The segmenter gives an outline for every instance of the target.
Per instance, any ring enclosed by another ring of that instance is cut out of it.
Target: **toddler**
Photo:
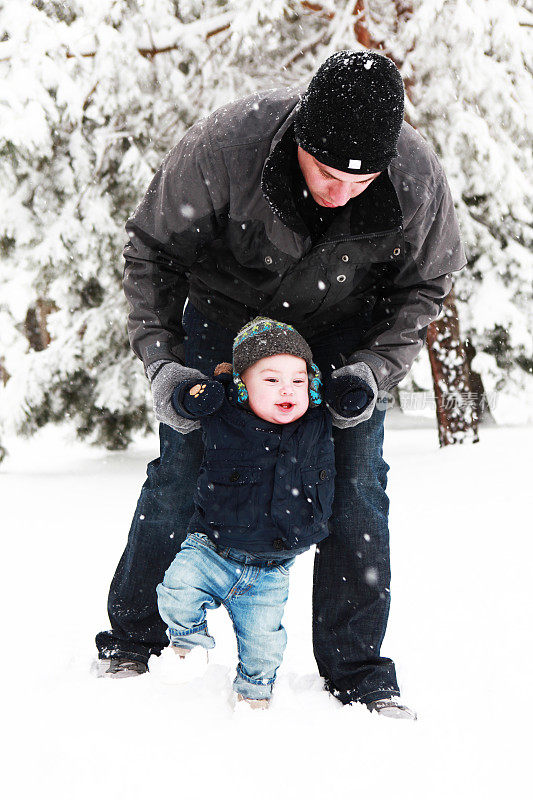
[[[188,529],[189,534],[157,589],[159,613],[168,626],[167,635],[178,656],[185,657],[193,647],[213,648],[215,643],[206,626],[206,610],[224,605],[233,623],[238,645],[238,665],[233,687],[238,696],[256,707],[267,707],[287,641],[281,618],[288,595],[289,569],[297,555],[328,536],[328,520],[331,515],[335,473],[331,418],[321,397],[321,378],[308,344],[292,326],[259,316],[241,329],[233,342],[233,363],[216,367],[213,381],[180,384],[173,394],[173,406],[182,417],[200,419],[205,449],[194,499],[196,509]]]

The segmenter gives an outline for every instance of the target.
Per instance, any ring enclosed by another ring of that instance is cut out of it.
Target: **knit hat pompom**
[[[315,74],[301,100],[294,125],[295,137],[298,144],[320,162],[335,169],[354,174],[370,174],[383,171],[397,154],[396,147],[403,119],[404,105],[404,88],[401,76],[395,64],[385,56],[371,51],[345,51],[337,52],[328,58]]]

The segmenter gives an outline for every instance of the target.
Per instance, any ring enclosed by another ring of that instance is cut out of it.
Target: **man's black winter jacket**
[[[295,154],[293,124],[299,98],[298,90],[287,89],[263,92],[225,106],[192,127],[178,145],[170,151],[126,227],[131,240],[124,250],[126,261],[124,288],[130,305],[129,330],[131,345],[146,366],[161,359],[184,360],[182,312],[186,296],[209,318],[234,331],[258,313],[292,323],[308,339],[335,325],[349,324],[361,330],[361,346],[347,361],[364,361],[372,369],[380,389],[389,390],[406,374],[425,339],[427,327],[438,315],[451,286],[450,273],[466,264],[452,201],[443,170],[428,144],[407,124],[403,124],[398,144],[399,155],[369,187],[339,210],[321,238],[314,244],[294,202],[291,183]]]

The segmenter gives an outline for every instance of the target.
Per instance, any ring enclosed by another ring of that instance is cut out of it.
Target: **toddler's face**
[[[261,359],[243,372],[242,377],[248,392],[250,409],[259,417],[267,421],[280,424],[284,424],[297,420],[308,410],[309,402],[307,364],[303,359],[289,354],[281,354],[266,357]]]

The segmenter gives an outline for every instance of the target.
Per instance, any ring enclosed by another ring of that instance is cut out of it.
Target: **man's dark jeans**
[[[330,536],[318,545],[315,559],[313,601],[313,638],[315,658],[329,690],[343,702],[368,701],[399,694],[393,661],[380,656],[380,647],[385,633],[390,603],[387,476],[388,467],[382,457],[384,410],[376,409],[370,420],[345,430],[334,429],[337,474]],[[96,641],[101,658],[125,656],[146,662],[151,654],[158,654],[168,643],[164,625],[158,613],[155,587],[162,579],[186,535],[193,508],[193,496],[202,456],[201,434],[198,430],[184,436],[165,425],[160,425],[160,458],[150,463],[132,523],[126,547],[111,584],[108,607],[112,630],[97,634]],[[216,364],[231,360],[233,332],[209,321],[188,302],[183,321],[186,334],[186,363],[210,376]],[[308,341],[325,380],[358,346],[358,333],[346,327]]]

